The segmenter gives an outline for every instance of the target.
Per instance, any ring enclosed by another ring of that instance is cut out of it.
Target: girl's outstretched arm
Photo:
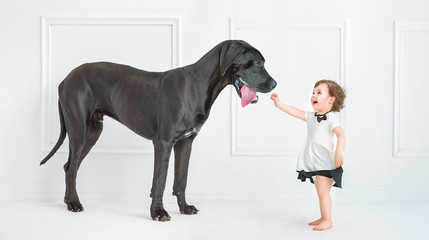
[[[272,101],[273,100],[276,107],[294,117],[300,119],[304,121],[306,121],[305,116],[305,112],[302,110],[292,106],[288,105],[282,103],[278,97],[278,95],[277,93],[273,93],[271,96]]]

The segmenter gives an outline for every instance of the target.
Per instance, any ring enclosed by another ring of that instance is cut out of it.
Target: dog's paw
[[[151,216],[154,221],[162,221],[160,222],[170,221],[171,219],[167,211],[166,211],[162,208],[158,209],[151,210]]]
[[[197,214],[199,210],[194,206],[192,205],[186,205],[185,207],[181,208],[180,209],[180,213],[183,214],[190,215]]]
[[[69,211],[74,212],[80,212],[84,211],[84,209],[82,205],[79,200],[75,201],[72,201],[68,200],[65,196],[64,201],[66,204]]]

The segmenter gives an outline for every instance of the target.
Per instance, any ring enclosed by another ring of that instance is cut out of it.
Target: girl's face
[[[311,98],[311,103],[314,110],[319,114],[323,114],[330,111],[336,98],[329,95],[329,89],[327,84],[326,83],[322,83],[315,87]]]

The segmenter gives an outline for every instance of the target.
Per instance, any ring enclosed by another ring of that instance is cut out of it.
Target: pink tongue
[[[256,97],[257,93],[245,85],[241,88],[241,103],[242,107],[244,107],[251,103]]]

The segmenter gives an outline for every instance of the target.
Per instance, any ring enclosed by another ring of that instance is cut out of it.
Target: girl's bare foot
[[[315,226],[319,225],[322,221],[322,219],[319,219],[314,221],[309,223],[308,225]]]
[[[333,226],[333,222],[330,220],[324,220],[320,222],[320,224],[313,228],[313,230],[320,231],[328,230],[332,228]]]

